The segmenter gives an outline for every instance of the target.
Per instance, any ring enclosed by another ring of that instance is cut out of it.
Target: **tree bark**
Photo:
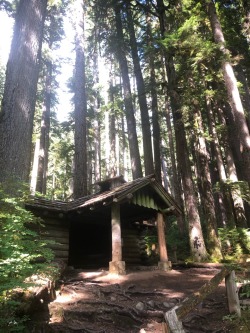
[[[227,59],[229,55],[229,51],[225,48],[225,41],[222,29],[219,20],[217,16],[216,9],[213,1],[210,1],[207,5],[208,13],[212,29],[215,42],[220,45],[220,48],[225,57],[224,61],[222,63],[222,69],[229,102],[231,106],[234,118],[236,133],[233,134],[239,136],[240,145],[240,149],[243,162],[244,180],[250,184],[250,136],[249,131],[244,112],[240,95],[232,65]]]
[[[240,82],[242,83],[244,90],[243,106],[247,113],[246,116],[248,127],[250,130],[250,89],[248,80],[241,65],[239,64],[236,68],[237,72],[237,76]],[[250,11],[249,13],[249,22],[250,20]]]
[[[38,78],[44,23],[47,5],[47,0],[20,0],[17,10],[13,37],[10,54],[7,66],[6,77],[0,117],[0,182],[11,176],[28,183],[30,171],[33,123],[35,108],[37,84]]]
[[[84,8],[83,10],[84,0],[77,0],[75,3],[75,13],[76,17],[75,24],[75,48],[76,52],[75,67],[74,94],[74,107],[75,105],[74,114],[75,126],[74,139],[75,145],[74,168],[74,181],[73,185],[74,189],[74,198],[84,197],[87,193],[87,135],[86,120],[87,110],[86,87],[84,40]]]
[[[114,106],[114,98],[113,89],[114,91],[113,83],[113,79],[111,75],[111,79],[109,93],[109,97],[111,106],[109,114],[110,121],[109,122],[109,126],[110,126],[109,130],[110,146],[109,165],[109,177],[113,177],[117,176],[117,169],[116,150],[116,121]]]
[[[157,215],[157,226],[158,240],[160,259],[160,261],[164,262],[168,261],[168,257],[166,244],[165,233],[165,224],[163,214],[158,212]]]
[[[142,137],[143,141],[144,161],[145,175],[149,175],[154,173],[153,157],[152,148],[151,134],[150,123],[148,108],[146,97],[146,91],[139,58],[138,53],[136,37],[135,35],[134,22],[130,8],[128,3],[126,1],[126,11],[128,23],[128,30],[130,38],[130,42],[132,57],[134,68],[134,73],[136,81],[137,88],[138,94],[138,98],[141,115]]]
[[[209,158],[205,140],[203,126],[200,112],[197,109],[194,113],[194,119],[196,131],[196,153],[198,165],[197,164],[198,169],[200,184],[201,192],[200,190],[201,202],[204,210],[206,222],[207,236],[207,246],[208,250],[212,257],[218,260],[222,259],[221,248],[220,243],[218,238],[216,217],[214,199],[212,190],[212,186],[210,173],[209,166]]]
[[[38,164],[38,172],[36,190],[42,194],[46,194],[46,182],[47,178],[48,160],[49,143],[50,123],[51,96],[52,72],[52,63],[49,59],[46,62],[45,86],[44,106],[43,106],[41,126],[40,141],[39,157]]]
[[[141,161],[139,151],[138,141],[136,129],[136,123],[134,113],[130,83],[128,67],[126,56],[124,52],[124,40],[122,23],[119,3],[114,4],[115,18],[117,37],[117,50],[116,50],[122,76],[124,95],[124,101],[126,116],[128,135],[129,146],[131,162],[132,174],[134,180],[143,176],[142,172]]]
[[[170,96],[171,106],[173,113],[173,118],[175,131],[176,147],[176,151],[179,170],[181,175],[184,192],[185,202],[189,226],[188,225],[189,233],[189,238],[191,254],[195,261],[203,261],[207,259],[208,255],[206,249],[202,231],[198,209],[197,199],[195,195],[194,187],[192,177],[191,164],[190,166],[188,147],[185,133],[185,129],[180,108],[180,97],[176,88],[176,81],[174,64],[172,55],[168,55],[165,53],[166,70],[168,78],[168,91]],[[157,0],[157,5],[161,27],[162,38],[166,32],[165,19],[165,8],[163,0]]]
[[[161,158],[161,137],[159,121],[159,116],[158,103],[156,87],[157,86],[156,81],[155,68],[153,52],[152,50],[149,50],[148,59],[150,71],[150,84],[151,104],[152,118],[153,140],[153,144],[154,166],[154,172],[156,177],[160,182],[162,177],[161,174],[161,167],[162,163]],[[152,43],[153,41],[152,36],[151,19],[149,15],[147,15],[147,30],[148,48],[152,48]]]
[[[219,196],[220,200],[221,200],[220,205],[222,208],[222,213],[223,221],[222,226],[224,227],[232,225],[234,226],[234,220],[232,207],[231,203],[231,199],[228,193],[223,185],[226,181],[227,177],[225,168],[223,158],[220,147],[220,143],[218,137],[216,129],[213,111],[210,99],[206,96],[206,101],[207,113],[209,132],[212,138],[211,145],[211,149],[215,158],[218,173],[220,182],[222,184],[221,189]],[[224,204],[228,208],[224,211]]]

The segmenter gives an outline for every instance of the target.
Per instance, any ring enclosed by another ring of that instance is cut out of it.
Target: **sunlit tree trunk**
[[[47,0],[20,0],[17,10],[13,37],[10,54],[7,66],[6,77],[0,117],[0,181],[4,181],[7,177],[11,176],[23,181],[28,182],[30,173],[33,121],[35,108],[37,84],[39,71],[39,62],[40,58],[45,16],[46,14]]]
[[[134,22],[130,8],[126,1],[126,11],[128,23],[128,30],[130,38],[130,42],[132,57],[134,68],[134,73],[136,81],[137,88],[138,94],[138,99],[141,115],[142,137],[143,141],[144,161],[145,175],[153,174],[154,172],[153,158],[152,147],[150,123],[148,108],[146,97],[146,92],[144,80],[142,73],[138,52],[134,26]]]
[[[185,134],[185,129],[180,108],[180,97],[177,91],[176,83],[175,70],[172,55],[168,55],[164,53],[168,82],[168,92],[170,97],[172,112],[173,110],[173,118],[175,131],[176,149],[177,159],[182,181],[184,193],[186,210],[188,219],[189,238],[191,254],[194,260],[199,261],[207,260],[208,255],[204,241],[198,209],[198,205],[195,193],[190,162],[187,142]],[[165,8],[163,0],[157,0],[157,7],[159,16],[162,38],[166,32],[166,21]]]
[[[149,15],[147,15],[147,35],[149,52],[148,53],[148,58],[150,74],[150,85],[151,103],[152,119],[153,141],[153,145],[154,167],[154,171],[156,178],[160,181],[162,177],[161,174],[162,165],[161,156],[161,137],[159,121],[159,116],[158,103],[156,86],[157,86],[156,80],[155,67],[154,61],[155,61],[153,50],[149,50],[152,48],[153,39],[152,36],[151,19]]]
[[[35,195],[36,189],[37,180],[38,168],[38,163],[39,151],[40,141],[38,138],[35,143],[35,146],[33,160],[31,176],[30,187],[30,191],[32,195]]]
[[[115,115],[114,104],[114,90],[112,72],[110,78],[109,98],[110,104],[111,106],[109,112],[109,120],[110,118],[109,125],[109,139],[110,143],[109,162],[109,177],[113,177],[117,176],[117,170],[116,149],[116,123],[115,119],[116,119]]]
[[[97,182],[101,180],[101,138],[100,121],[99,117],[100,105],[100,99],[99,92],[97,89],[94,99],[93,107],[94,111],[94,149],[94,182]],[[99,72],[98,51],[98,43],[97,38],[98,32],[96,28],[95,30],[94,52],[93,59],[93,75],[94,81],[96,88],[98,87],[99,83]]]
[[[136,179],[142,177],[142,171],[137,134],[136,129],[136,124],[132,99],[130,83],[128,67],[126,56],[124,52],[124,40],[122,23],[119,2],[114,4],[115,17],[117,40],[116,51],[119,63],[122,76],[124,96],[124,102],[126,114],[128,137],[129,146],[133,179]]]
[[[237,185],[238,179],[233,154],[229,144],[228,134],[225,130],[222,136],[221,135],[221,140],[222,140],[225,152],[225,156],[227,169],[228,179],[232,182],[231,191],[232,198],[234,207],[236,222],[236,226],[240,227],[244,227],[247,228],[247,222],[245,214],[245,210],[244,205],[241,194],[241,191],[238,184]],[[224,125],[226,128],[226,125],[222,110],[218,110],[220,123]]]
[[[210,99],[206,96],[206,103],[208,123],[209,131],[212,138],[211,145],[211,149],[213,150],[217,166],[217,170],[221,186],[221,193],[220,197],[222,201],[221,204],[226,205],[226,217],[223,213],[224,218],[222,222],[223,227],[230,226],[235,226],[232,206],[231,203],[231,199],[229,191],[226,191],[224,185],[227,179],[227,177],[224,163],[219,140],[216,129],[213,111]],[[224,208],[223,209],[224,212]]]
[[[38,172],[36,190],[42,194],[46,194],[46,182],[47,178],[48,160],[49,143],[50,123],[51,96],[52,71],[52,64],[50,60],[47,60],[46,63],[45,86],[45,92],[43,105],[41,125],[40,142],[39,156],[38,165]]]
[[[196,141],[195,148],[197,160],[197,165],[199,177],[200,187],[200,192],[201,202],[204,212],[206,221],[207,237],[207,246],[208,250],[212,257],[217,259],[222,259],[221,246],[218,238],[216,217],[214,199],[212,190],[212,186],[210,173],[209,166],[209,154],[207,150],[202,121],[201,115],[199,110],[195,110],[194,114],[194,118],[195,126],[194,124]]]
[[[244,109],[247,111],[246,118],[249,130],[250,128],[250,89],[248,80],[241,65],[239,65],[235,68],[237,68],[237,71],[238,75],[237,76],[240,82],[241,82],[244,89],[244,99],[243,101]],[[250,20],[250,12],[249,14],[249,22]],[[249,35],[250,37],[250,34]]]
[[[87,133],[86,124],[87,107],[86,92],[85,61],[84,40],[84,0],[77,0],[75,3],[75,50],[76,54],[75,65],[74,88],[74,113],[75,127],[74,138],[75,146],[74,169],[74,197],[77,198],[87,195],[87,154],[86,131]]]
[[[231,106],[234,117],[234,120],[236,132],[233,134],[238,136],[240,141],[240,148],[243,164],[244,179],[250,184],[250,136],[248,127],[245,116],[241,99],[235,76],[232,65],[227,59],[229,56],[229,52],[225,46],[225,41],[222,29],[219,21],[217,15],[215,6],[213,1],[209,1],[206,6],[207,6],[210,21],[213,32],[214,39],[216,43],[220,45],[220,48],[224,55],[225,59],[222,63],[222,69],[229,102]]]

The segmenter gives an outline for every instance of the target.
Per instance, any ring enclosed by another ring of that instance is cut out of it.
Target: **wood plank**
[[[59,250],[68,251],[69,249],[69,245],[67,244],[49,244],[48,247],[53,250]]]
[[[69,232],[67,231],[61,230],[57,229],[59,230],[45,230],[42,232],[40,232],[40,235],[46,238],[46,236],[52,236],[56,238],[57,237],[62,238],[60,237],[65,238],[69,236]]]
[[[57,250],[53,250],[54,253],[57,258],[68,258],[68,251]]]
[[[53,237],[49,235],[46,235],[46,237],[42,237],[45,239],[49,241],[54,241],[61,244],[69,244],[69,237],[56,237],[56,239],[53,235]]]

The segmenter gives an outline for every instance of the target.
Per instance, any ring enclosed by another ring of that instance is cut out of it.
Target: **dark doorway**
[[[104,267],[108,267],[109,263],[111,260],[111,228],[110,223],[101,224],[91,223],[84,223],[81,221],[72,221],[70,226],[69,245],[69,265],[74,266],[74,268],[87,268],[85,269],[93,268],[98,269]]]

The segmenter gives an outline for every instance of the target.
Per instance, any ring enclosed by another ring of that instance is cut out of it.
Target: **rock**
[[[147,302],[148,305],[153,308],[155,306],[155,302],[152,300],[151,300]]]
[[[171,308],[175,306],[175,303],[171,302],[163,302],[164,307],[169,308]]]
[[[136,309],[140,311],[141,311],[145,310],[145,306],[144,303],[140,302],[139,301],[136,305]]]

